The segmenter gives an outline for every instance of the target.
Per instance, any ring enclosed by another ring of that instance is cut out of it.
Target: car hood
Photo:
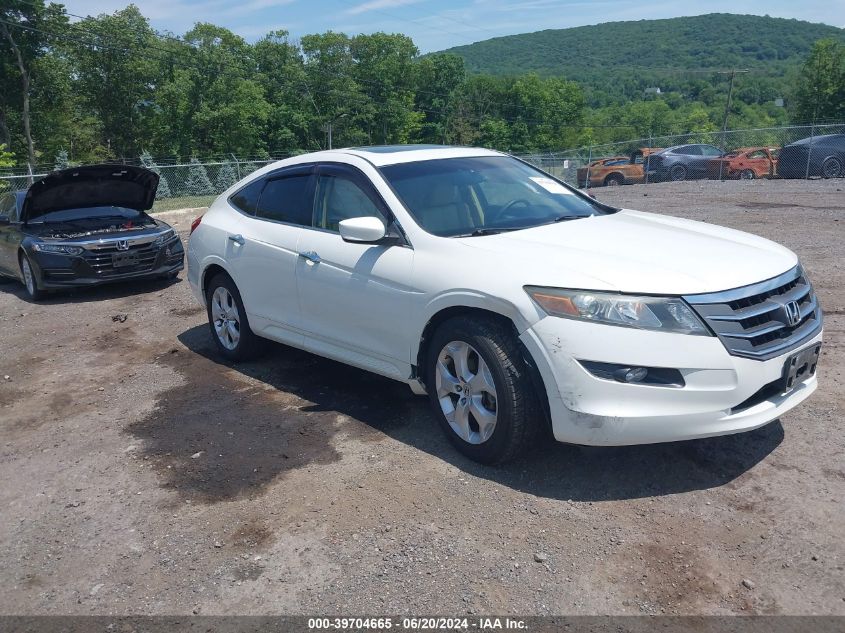
[[[502,275],[513,275],[517,269],[524,285],[539,285],[632,293],[678,295],[713,292],[739,287],[777,276],[796,265],[797,257],[791,251],[773,242],[750,234],[705,223],[628,210],[612,214],[592,217],[489,236],[458,239],[466,248],[490,251],[491,260],[502,264]]]
[[[109,206],[121,207],[142,211],[150,209],[153,204],[160,176],[149,170],[139,167],[116,165],[92,165],[53,172],[31,186],[24,199],[21,212],[21,220],[26,221],[51,212],[69,209]]]

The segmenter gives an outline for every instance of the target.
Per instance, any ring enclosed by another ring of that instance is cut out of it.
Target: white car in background
[[[518,455],[546,427],[558,441],[589,445],[626,445],[689,439],[746,431],[767,424],[807,398],[818,386],[815,372],[822,335],[822,314],[809,281],[792,251],[759,237],[704,223],[608,207],[514,157],[483,149],[430,146],[390,146],[323,151],[280,161],[255,172],[226,191],[193,226],[188,248],[189,280],[197,299],[207,307],[211,333],[221,354],[232,361],[252,357],[268,338],[407,383],[418,395],[427,393],[442,427],[463,454],[487,464]]]

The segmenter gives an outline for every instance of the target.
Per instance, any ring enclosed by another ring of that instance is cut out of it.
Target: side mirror
[[[339,231],[341,236],[344,241],[355,243],[376,243],[383,239],[386,235],[386,228],[383,222],[379,218],[368,216],[362,217],[352,218],[340,221],[339,226]]]

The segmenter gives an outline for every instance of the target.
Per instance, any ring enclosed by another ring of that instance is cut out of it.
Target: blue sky
[[[269,30],[286,29],[295,37],[331,29],[352,34],[380,31],[405,33],[413,38],[423,53],[503,35],[616,21],[665,18],[714,12],[759,14],[821,22],[845,28],[845,0],[761,0],[755,1],[729,0],[687,1],[611,0],[305,0],[134,0],[156,29],[182,34],[198,21],[207,21],[226,27],[253,42]],[[126,6],[129,0],[62,0],[68,11],[80,15],[108,13]]]

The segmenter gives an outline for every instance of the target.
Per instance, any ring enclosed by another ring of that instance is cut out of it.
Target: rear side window
[[[259,178],[238,191],[229,198],[230,203],[244,213],[251,215],[255,215],[257,208],[260,195],[263,187],[267,181],[263,178]]]
[[[313,177],[309,174],[301,174],[269,180],[261,192],[256,214],[259,218],[305,226],[311,226],[312,222],[313,195],[311,185]]]
[[[700,146],[694,145],[690,145],[684,147],[680,149],[678,153],[689,155],[702,155],[702,151]]]

